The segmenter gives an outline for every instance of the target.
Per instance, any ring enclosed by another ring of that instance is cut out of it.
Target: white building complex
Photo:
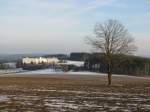
[[[52,58],[47,58],[41,57],[37,58],[33,58],[25,57],[27,58],[23,58],[22,61],[23,64],[58,64],[59,60],[59,59],[54,57]]]

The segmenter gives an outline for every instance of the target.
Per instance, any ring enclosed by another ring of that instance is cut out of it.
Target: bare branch
[[[108,74],[108,78],[109,86],[111,83],[111,78],[113,62],[113,56],[116,55],[120,56],[124,54],[127,55],[132,54],[135,50],[136,52],[136,48],[134,44],[134,40],[130,34],[129,34],[127,29],[125,29],[125,28],[121,23],[116,20],[109,20],[102,24],[96,24],[94,31],[94,36],[90,37],[87,38],[89,45],[90,43],[93,47],[98,49],[105,54],[107,60],[108,68],[107,70]]]
[[[134,40],[130,34],[129,34],[127,29],[125,29],[125,28],[121,23],[116,20],[109,20],[107,21],[103,24],[96,24],[94,31],[94,35],[96,36],[92,37],[88,37],[88,40],[91,45],[96,48],[101,50],[101,51],[107,55],[118,54],[129,54],[133,53],[136,49],[135,45],[133,44],[134,42]]]

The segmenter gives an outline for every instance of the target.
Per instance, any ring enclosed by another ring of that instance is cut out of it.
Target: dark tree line
[[[150,75],[150,59],[146,58],[139,57],[133,56],[128,56],[124,55],[120,56],[114,55],[112,71],[113,74],[120,74],[135,75],[142,76],[146,75]],[[84,66],[86,70],[95,71],[105,73],[107,73],[107,62],[104,54],[100,53],[95,53],[93,54],[92,54],[87,58],[85,62],[85,66]]]

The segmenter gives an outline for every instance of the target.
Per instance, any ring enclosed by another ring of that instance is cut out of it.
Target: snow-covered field
[[[88,72],[68,72],[68,75],[58,75],[53,73],[57,72],[49,69],[41,70],[35,71],[25,72],[21,74],[7,74],[14,77],[6,77],[6,75],[1,75],[0,80],[0,112],[58,112],[150,112],[150,78],[140,78],[128,76],[117,77],[113,77],[113,82],[112,86],[107,86],[107,77],[103,76],[105,74],[91,75],[94,73]],[[37,77],[36,73],[41,74],[41,72],[47,75],[47,73],[52,73],[47,77],[43,76],[45,75],[40,75],[40,77]],[[62,74],[63,73],[58,71],[58,73]],[[76,74],[78,75],[69,75],[70,74]],[[23,76],[24,77],[20,77],[20,75]]]
[[[55,70],[56,69],[42,69],[40,70],[28,71],[20,73],[17,74],[38,74],[36,75],[41,74],[62,74],[64,72],[59,69]]]
[[[94,72],[83,71],[73,72],[75,71],[63,72],[62,70],[58,69],[49,69],[51,68],[48,69],[34,70],[33,71],[23,70],[20,68],[18,69],[14,69],[0,70],[0,74],[9,74],[13,73],[18,74],[38,74],[36,75],[43,74],[48,74],[46,75],[50,74],[48,75],[55,74],[66,74],[81,75],[92,75],[90,74],[95,75],[102,75],[102,74]]]
[[[21,69],[23,68],[18,68],[16,69],[3,69],[5,70],[0,69],[0,74],[4,74],[15,73],[25,72],[26,70]]]
[[[100,73],[90,72],[86,71],[82,71],[74,72],[75,71],[63,72],[62,70],[58,69],[57,70],[53,69],[43,69],[41,70],[29,71],[21,73],[22,74],[50,74],[48,75],[55,74],[59,74],[57,75],[62,74],[69,74],[72,75],[70,74],[77,75],[103,75]],[[19,72],[18,74],[20,74]]]
[[[53,74],[58,75],[65,75],[63,74],[68,75],[80,75],[91,76],[89,75],[94,76],[94,75],[99,76],[105,76],[108,74],[102,73],[93,72],[87,71],[72,71],[64,72],[60,69],[54,69],[48,68],[50,69],[44,69],[31,71],[27,70],[23,70],[20,68],[18,69],[12,69],[4,70],[0,70],[0,74],[1,74],[0,76],[5,76],[3,75],[7,76],[16,75],[14,76],[21,75],[35,75],[33,76],[38,75],[55,75]],[[133,76],[123,75],[113,74],[113,76],[119,76],[127,78],[127,77],[134,78],[147,79],[147,78],[149,79],[150,77],[143,77]]]
[[[139,110],[141,110],[138,112],[148,112],[150,109],[150,105],[148,104],[143,103],[145,102],[149,102],[149,100],[150,96],[146,96],[145,94],[143,98],[142,95],[130,94],[120,94],[102,93],[98,93],[94,95],[96,96],[91,97],[87,95],[92,93],[84,92],[84,94],[80,93],[79,94],[77,90],[77,93],[72,93],[77,96],[75,97],[72,96],[64,97],[44,96],[42,97],[34,95],[27,95],[29,96],[23,95],[0,95],[0,103],[3,103],[4,106],[8,106],[9,108],[3,109],[4,110],[11,111],[16,109],[17,111],[17,106],[10,109],[9,103],[9,102],[13,102],[11,101],[18,102],[13,104],[20,106],[18,107],[22,107],[22,110],[26,110],[37,111],[56,112],[80,112],[84,111],[101,112],[99,111],[108,112],[130,112],[134,111],[135,112]],[[63,91],[59,93],[59,94],[63,94]],[[69,92],[71,91],[68,91],[69,95],[70,94]]]

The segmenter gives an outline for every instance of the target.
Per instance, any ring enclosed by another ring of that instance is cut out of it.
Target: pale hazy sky
[[[137,55],[143,55],[150,56],[150,0],[0,0],[0,53],[45,53],[50,53],[48,54],[57,53],[68,53],[72,51],[91,51],[91,48],[85,44],[85,36],[91,34],[92,34],[94,26],[98,22],[103,22],[108,19],[116,19],[122,22],[133,36],[135,38],[137,46],[138,46],[138,50]]]

